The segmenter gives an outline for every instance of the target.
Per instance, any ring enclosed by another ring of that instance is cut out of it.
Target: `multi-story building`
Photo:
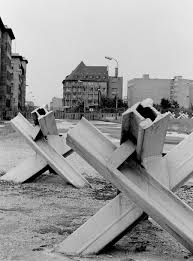
[[[17,53],[12,53],[12,40],[15,39],[14,35],[11,29],[4,25],[0,17],[0,111],[22,110],[25,108],[26,86],[26,66],[28,62],[24,57]]]
[[[135,78],[128,81],[127,88],[127,93],[128,105],[129,107],[138,102],[146,98],[152,98],[155,104],[160,104],[162,98],[168,99],[172,101],[177,101],[180,107],[189,108],[193,105],[193,80],[183,79],[182,76],[176,76],[171,79],[154,79],[150,78],[148,74],[144,74],[142,78]]]
[[[67,76],[63,82],[63,101],[64,107],[73,107],[78,105],[84,102],[84,107],[93,107],[98,106],[99,102],[100,96],[101,95],[107,96],[108,76],[108,71],[106,66],[86,66],[82,61],[69,76]]]
[[[0,17],[0,110],[10,110],[11,108],[11,97],[12,79],[11,56],[11,52],[12,40],[15,39],[14,35],[11,29],[4,25]]]
[[[108,90],[107,97],[112,98],[116,97],[122,99],[123,91],[123,77],[109,76],[108,86]]]
[[[25,108],[26,90],[26,66],[28,62],[26,59],[19,54],[17,53],[13,53],[12,56],[12,62],[11,60],[12,66],[12,75],[13,73],[12,82],[12,87],[11,92],[12,90],[11,105],[11,109],[14,110],[22,110]]]
[[[82,61],[69,76],[67,76],[63,82],[63,100],[64,108],[70,107],[74,107],[84,102],[84,107],[88,108],[91,107],[97,107],[100,103],[101,96],[112,98],[117,97],[122,98],[123,78],[121,77],[112,77],[108,75],[108,71],[107,66],[86,66]]]
[[[50,110],[55,111],[57,110],[62,111],[63,109],[63,99],[61,98],[53,97],[51,102],[50,103]]]

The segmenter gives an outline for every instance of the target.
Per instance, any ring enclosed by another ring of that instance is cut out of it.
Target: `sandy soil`
[[[31,183],[21,184],[14,184],[0,181],[0,260],[27,260],[31,261],[40,260],[119,260],[125,261],[150,260],[193,260],[193,256],[182,246],[158,225],[151,219],[142,222],[106,252],[96,256],[82,257],[66,257],[52,252],[54,246],[63,240],[100,209],[104,205],[116,195],[117,191],[111,184],[106,181],[91,167],[75,153],[73,153],[70,160],[80,173],[84,175],[93,186],[89,189],[76,189],[64,183],[59,176],[52,173],[47,172],[42,175]],[[30,147],[25,142],[21,136],[14,132],[10,124],[0,123],[0,172],[2,176],[7,170],[16,165],[25,158],[34,153]],[[192,207],[193,205],[193,187],[189,185],[184,185],[176,194]]]

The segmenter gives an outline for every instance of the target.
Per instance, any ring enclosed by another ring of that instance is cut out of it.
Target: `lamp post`
[[[101,99],[101,91],[99,87],[98,89],[98,108],[100,111]]]
[[[114,60],[116,62],[115,73],[115,77],[118,78],[118,69],[119,65],[117,59],[113,58],[114,57],[105,56],[105,59],[112,60]],[[116,114],[115,119],[117,119],[117,112],[118,104],[117,95],[117,91],[116,89],[115,100]]]
[[[78,84],[79,82],[83,88],[83,92],[84,90],[83,94],[83,98],[84,110],[84,115],[86,111],[86,97],[87,99],[86,94],[87,94],[86,91],[87,89],[85,84],[84,86],[84,82],[80,80],[78,80]]]
[[[105,59],[112,60],[114,60],[116,62],[115,73],[115,77],[118,78],[118,69],[119,65],[117,60],[115,58],[107,56],[105,56]]]
[[[117,121],[117,111],[118,105],[117,92],[116,93],[115,97],[116,101],[115,99],[116,105],[115,103],[116,110],[116,114],[115,118]]]

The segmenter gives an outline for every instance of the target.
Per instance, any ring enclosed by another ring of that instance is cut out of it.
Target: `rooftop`
[[[12,40],[16,38],[15,37],[11,28],[10,28],[5,25],[4,24],[0,16],[0,28],[2,32],[7,32]]]
[[[87,81],[108,81],[108,73],[107,66],[86,66],[83,61],[75,68],[75,69],[71,74],[66,77],[64,81],[72,81],[76,80]]]

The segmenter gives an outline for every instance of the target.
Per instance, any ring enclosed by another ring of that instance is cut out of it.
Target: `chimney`
[[[115,67],[115,77],[118,78],[118,67]]]

